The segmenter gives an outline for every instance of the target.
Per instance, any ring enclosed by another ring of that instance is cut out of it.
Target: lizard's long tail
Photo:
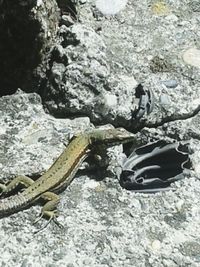
[[[27,203],[26,199],[23,195],[23,193],[22,193],[2,199],[0,199],[0,217],[11,214],[19,210],[23,207],[27,205]]]

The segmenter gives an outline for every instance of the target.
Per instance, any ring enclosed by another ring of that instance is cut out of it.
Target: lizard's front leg
[[[0,183],[1,194],[6,193],[7,193],[13,190],[20,184],[26,186],[24,187],[28,187],[34,183],[34,182],[35,181],[30,178],[26,176],[20,175],[16,177],[9,183],[7,185]]]

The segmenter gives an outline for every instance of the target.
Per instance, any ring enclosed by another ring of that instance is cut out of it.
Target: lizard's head
[[[91,135],[92,142],[99,143],[112,146],[117,145],[122,143],[126,143],[134,140],[135,139],[135,135],[133,133],[129,132],[123,128],[112,128],[114,129],[96,130],[92,136]]]

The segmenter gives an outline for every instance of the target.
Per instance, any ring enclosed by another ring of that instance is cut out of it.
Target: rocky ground
[[[200,266],[200,164],[200,88],[200,6],[199,1],[149,1],[129,0],[125,9],[115,16],[104,16],[97,10],[91,1],[80,1],[78,8],[78,18],[72,26],[66,26],[67,20],[64,16],[58,35],[58,42],[51,51],[52,63],[47,75],[46,87],[39,96],[35,93],[29,94],[19,91],[11,96],[3,96],[0,100],[0,161],[2,181],[9,181],[17,174],[25,174],[36,178],[46,170],[57,157],[72,134],[95,126],[109,123],[136,131],[134,119],[131,114],[136,107],[135,90],[137,84],[142,83],[145,89],[152,89],[155,99],[155,108],[149,116],[145,115],[141,122],[141,130],[136,132],[137,145],[161,139],[173,141],[189,141],[193,168],[184,179],[173,184],[171,190],[154,194],[135,193],[121,188],[116,176],[110,173],[99,172],[97,177],[86,172],[78,174],[72,184],[61,195],[61,202],[59,206],[60,215],[58,219],[63,229],[52,223],[41,232],[34,233],[44,225],[45,221],[41,221],[34,226],[33,222],[40,212],[40,206],[36,205],[0,220],[0,231],[1,247],[0,266],[62,266],[86,266],[103,267],[112,266],[159,267]],[[122,146],[110,150],[110,170],[115,170],[120,163]]]

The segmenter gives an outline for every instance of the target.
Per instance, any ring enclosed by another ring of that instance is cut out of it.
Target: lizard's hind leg
[[[57,210],[56,208],[58,204],[60,199],[59,196],[54,193],[50,192],[44,192],[40,197],[48,201],[43,207],[41,213],[41,214],[34,222],[34,224],[38,222],[42,217],[46,217],[49,218],[47,224],[39,230],[45,229],[44,228],[53,220],[58,224],[59,224],[56,220],[57,214]]]
[[[26,186],[24,187],[28,187],[34,183],[34,182],[35,181],[30,178],[26,176],[18,175],[20,176],[15,177],[10,183],[6,184],[8,185],[0,183],[1,194],[7,193],[13,190],[20,184]]]

